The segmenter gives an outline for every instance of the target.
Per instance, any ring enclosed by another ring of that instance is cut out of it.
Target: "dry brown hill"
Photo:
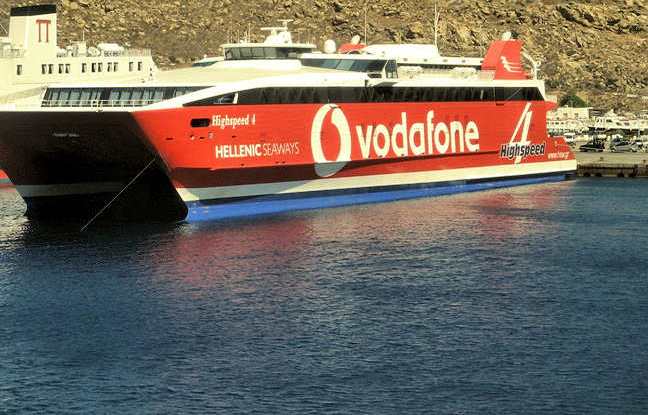
[[[429,0],[186,0],[164,1],[140,0],[59,0],[60,44],[83,37],[90,42],[113,41],[134,46],[151,47],[162,67],[185,64],[205,54],[218,54],[220,44],[243,33],[250,27],[254,35],[261,26],[273,24],[280,18],[292,18],[303,39],[309,38],[321,45],[328,37],[343,41],[363,32],[365,3],[368,10],[369,41],[392,41],[429,42],[433,36],[432,21],[434,2]],[[526,42],[528,51],[543,62],[542,70],[550,89],[560,92],[576,91],[598,106],[648,109],[648,101],[631,95],[648,96],[648,0],[602,1],[569,1],[496,0],[490,1],[438,0],[438,5],[443,14],[439,30],[441,51],[446,54],[459,53],[482,54],[490,40],[509,30],[516,31]],[[5,24],[10,6],[47,2],[43,1],[14,1],[0,0],[0,22]]]

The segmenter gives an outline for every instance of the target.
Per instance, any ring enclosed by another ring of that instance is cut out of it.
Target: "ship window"
[[[58,67],[58,72],[59,74],[63,74],[64,72],[64,66],[63,64],[59,64]]]
[[[273,59],[278,57],[277,49],[268,47],[269,48],[264,48],[264,53],[266,58],[268,58]]]
[[[100,100],[102,91],[100,90],[92,90],[90,99],[92,100],[90,101],[96,102]]]
[[[123,106],[126,105],[131,105],[132,103],[133,95],[133,91],[128,89],[124,89],[126,90],[122,90],[119,94],[119,105]]]
[[[43,75],[47,73],[47,66],[46,64],[42,64],[42,73]]]
[[[104,63],[100,62],[97,65],[97,70],[98,72],[102,72],[103,70],[103,64]]]
[[[425,87],[279,87],[275,88],[260,88],[241,91],[200,100],[185,104],[187,106],[204,106],[226,104],[254,105],[263,104],[298,104],[321,103],[355,103],[372,102],[376,103],[417,102],[468,102],[493,101],[497,95],[516,101],[532,101],[543,100],[542,96],[537,88],[495,88]]]
[[[397,63],[393,60],[389,60],[391,61],[388,61],[385,67],[386,77],[390,79],[393,79],[398,78],[397,67]]]
[[[91,68],[91,69],[93,73],[96,72],[96,63],[92,63]]]
[[[80,106],[80,104],[81,90],[77,89],[73,89],[70,93],[70,105],[73,106]]]
[[[17,64],[17,68],[16,72],[18,76],[21,76],[23,72],[23,67],[20,63],[18,66]]]
[[[57,102],[59,98],[59,91],[57,90],[48,90],[44,98],[43,106],[50,106],[52,107],[57,105]]]
[[[191,91],[185,88],[176,88],[173,93],[173,97],[175,98],[187,94],[185,93],[191,92]]]
[[[107,65],[107,72],[112,72],[112,62],[108,62]]]
[[[240,48],[240,54],[242,59],[248,59],[252,57],[252,53],[251,48],[243,47],[245,48]]]
[[[264,49],[260,47],[255,47],[253,48],[252,49],[252,57],[257,58],[264,58]]]
[[[87,71],[87,63],[82,63],[82,73],[86,73]]]
[[[110,105],[112,105],[116,104],[116,102],[120,100],[120,91],[118,90],[111,90],[109,97]]]
[[[336,69],[339,64],[339,60],[331,59],[326,59],[323,64],[322,66],[323,68],[332,69]]]
[[[152,96],[153,98],[154,90],[152,89],[145,89],[143,90],[142,103],[144,104],[148,104],[152,103]]]
[[[91,90],[87,89],[83,89],[81,93],[81,99],[80,97],[81,102],[81,106],[88,106],[91,94]]]
[[[156,89],[153,98],[155,102],[160,101],[164,99],[164,90],[162,89]]]
[[[143,91],[141,88],[137,88],[132,91],[132,95],[131,98],[133,102],[134,105],[141,105],[143,95]]]
[[[192,119],[191,122],[191,127],[196,128],[200,128],[209,127],[211,124],[211,119],[202,118],[200,119]]]
[[[118,70],[118,62],[114,62],[113,65],[113,69],[116,73]]]
[[[69,105],[70,91],[69,89],[62,89],[60,92],[59,98],[58,102],[60,102],[60,105],[63,106],[67,106]]]
[[[212,97],[205,99],[186,104],[188,106],[202,106],[221,105],[225,105],[232,104],[238,101],[235,93],[228,94]],[[262,91],[258,90],[256,91],[263,92],[267,92],[272,89],[267,89]]]
[[[342,61],[341,59],[336,69],[341,70],[350,70],[354,62],[353,60],[347,59],[343,59]]]
[[[134,62],[129,62],[129,72],[133,72],[134,68]]]
[[[138,71],[142,71],[143,65],[144,64],[140,61],[139,63],[138,61]]]
[[[53,64],[49,64],[48,67],[48,72],[49,74],[53,74],[54,70],[53,71],[54,66]]]
[[[241,59],[241,54],[239,49],[237,48],[231,48],[233,49],[228,49],[226,52],[226,59],[229,60],[237,60]]]
[[[65,64],[65,73],[68,74],[70,73],[70,64]]]

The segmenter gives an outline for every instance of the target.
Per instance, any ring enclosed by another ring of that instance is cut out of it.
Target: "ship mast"
[[[438,25],[440,17],[440,13],[438,11],[437,7],[437,3],[435,0],[434,7],[434,44],[438,49]]]

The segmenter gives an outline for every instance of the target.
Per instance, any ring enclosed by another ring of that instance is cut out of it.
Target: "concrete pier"
[[[587,153],[575,152],[578,163],[578,168],[577,173],[579,177],[612,177],[627,178],[648,177],[648,153],[612,153],[608,152],[598,153]]]

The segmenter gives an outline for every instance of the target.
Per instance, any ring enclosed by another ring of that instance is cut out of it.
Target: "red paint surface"
[[[133,114],[149,142],[161,156],[176,187],[202,187],[317,179],[311,139],[314,119],[322,104],[294,105],[255,105],[196,107],[137,112]],[[400,103],[378,104],[339,104],[351,130],[351,161],[333,177],[347,177],[515,164],[515,160],[500,157],[501,146],[510,142],[528,103],[523,101],[499,103]],[[431,154],[399,156],[392,150],[384,157],[379,157],[372,146],[368,159],[363,154],[357,127],[366,133],[368,126],[382,124],[390,131],[402,122],[402,114],[406,113],[408,133],[415,123],[426,123],[427,115],[431,110],[434,114],[433,123],[443,122],[447,125],[455,121],[465,126],[472,121],[477,125],[479,133],[479,151],[471,152],[449,151],[444,155],[435,150]],[[575,158],[563,139],[548,138],[546,128],[546,102],[531,102],[530,110],[532,114],[527,139],[533,145],[546,143],[544,155],[527,157],[522,163],[554,161]],[[233,148],[242,145],[289,145],[297,143],[300,152],[287,154],[222,158],[216,157],[216,148],[226,146]],[[323,122],[322,135],[322,149],[327,160],[335,161],[340,151],[341,136],[333,124],[330,112]],[[255,119],[254,124],[222,128],[217,125],[198,128],[191,128],[191,120],[200,118],[212,120],[219,117]],[[520,131],[515,138],[515,143],[520,141]]]

